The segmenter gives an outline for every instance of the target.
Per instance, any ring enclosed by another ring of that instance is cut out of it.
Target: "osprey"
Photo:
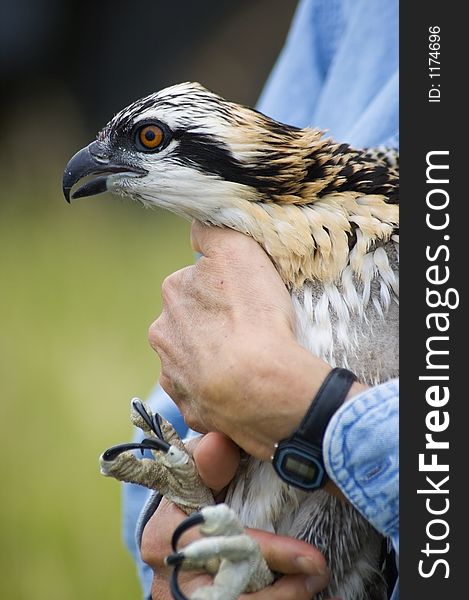
[[[362,382],[373,385],[398,375],[398,154],[386,149],[358,150],[324,137],[323,132],[312,128],[298,128],[279,123],[254,110],[225,100],[196,83],[185,83],[162,90],[136,102],[119,112],[87,147],[76,153],[65,169],[63,184],[66,200],[110,191],[139,201],[146,206],[160,206],[182,216],[216,226],[232,228],[254,238],[265,249],[290,292],[296,315],[296,332],[299,343],[334,366],[350,368]],[[231,577],[195,592],[193,599],[237,598],[242,591],[260,589],[273,580],[259,552],[240,536],[243,525],[291,535],[316,545],[325,555],[332,574],[329,588],[318,597],[340,596],[344,600],[380,600],[386,597],[386,587],[380,569],[381,537],[353,507],[321,490],[309,494],[281,482],[270,464],[247,456],[227,492],[226,505],[212,509],[213,497],[199,479],[192,460],[170,425],[136,401],[132,402],[131,419],[148,437],[140,447],[152,448],[155,460],[138,460],[124,444],[101,455],[102,473],[159,490],[189,514],[203,510],[191,523],[202,523],[201,532],[208,536],[202,548],[199,541],[168,559],[179,568],[205,568],[212,572],[228,570]],[[226,547],[209,536],[226,535]],[[84,176],[94,176],[71,193],[73,188]]]

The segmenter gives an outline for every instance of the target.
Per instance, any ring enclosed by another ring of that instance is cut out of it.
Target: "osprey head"
[[[307,279],[337,277],[348,260],[350,240],[354,238],[352,223],[363,255],[374,240],[388,239],[398,221],[398,207],[394,204],[397,191],[397,172],[379,158],[323,138],[320,130],[307,128],[301,129],[279,123],[254,110],[225,100],[195,83],[184,83],[163,90],[135,102],[117,114],[98,135],[96,140],[73,156],[64,171],[63,188],[66,199],[95,195],[107,191],[127,196],[149,206],[160,206],[187,218],[210,224],[229,227],[251,236],[262,245],[271,257],[286,283],[299,286]],[[72,188],[88,175],[90,179],[72,192]]]
[[[126,195],[147,205],[158,205],[187,217],[209,222],[219,222],[216,216],[217,211],[232,208],[240,202],[272,199],[275,194],[288,191],[289,186],[297,185],[299,161],[293,161],[297,167],[292,169],[287,160],[289,142],[294,143],[302,130],[280,124],[251,109],[225,100],[196,83],[183,83],[160,91],[135,102],[117,114],[98,135],[96,140],[76,154],[69,162],[64,173],[63,188],[66,199],[95,195],[105,191]],[[72,187],[84,177],[91,175],[95,177],[71,193]]]

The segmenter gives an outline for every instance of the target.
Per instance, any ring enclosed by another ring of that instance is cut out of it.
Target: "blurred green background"
[[[297,1],[292,0],[118,1],[0,0],[0,244],[1,283],[0,304],[0,437],[2,448],[0,511],[0,598],[24,600],[132,599],[142,597],[134,567],[121,539],[120,485],[99,475],[98,456],[107,446],[130,439],[129,400],[133,395],[147,396],[158,379],[158,359],[147,344],[147,328],[160,311],[160,284],[166,275],[192,262],[188,224],[168,213],[147,210],[107,195],[66,204],[61,194],[62,171],[71,154],[93,139],[97,131],[118,110],[135,99],[170,84],[192,79],[231,99],[253,105],[283,43]]]

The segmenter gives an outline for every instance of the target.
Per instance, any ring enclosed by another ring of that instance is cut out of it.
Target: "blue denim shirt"
[[[398,1],[393,0],[300,0],[286,42],[261,95],[257,108],[275,119],[294,125],[319,127],[340,142],[347,142],[358,148],[382,145],[397,147],[399,139],[398,94]],[[397,419],[397,397],[390,402],[390,389],[385,385],[371,391],[368,396],[360,396],[360,403],[346,406],[337,416],[336,433],[329,438],[328,465],[331,476],[352,502],[384,535],[389,536],[398,553],[397,439],[382,438],[389,441],[389,464],[384,460],[385,448],[376,435],[377,422],[385,423],[378,409],[368,413],[364,408],[368,401],[395,407],[393,420]],[[137,524],[143,508],[151,493],[140,486],[123,484],[123,526],[125,541],[135,559],[145,596],[150,597],[152,571],[141,560],[136,536]],[[188,432],[177,408],[160,388],[156,388],[149,400],[150,405],[173,423],[183,438]],[[360,444],[360,450],[352,454],[354,440],[376,440],[376,445]],[[363,472],[360,465],[371,465]],[[398,589],[392,599],[397,600]]]
[[[323,445],[323,454],[327,473],[355,507],[381,534],[390,540],[395,551],[397,562],[399,557],[399,382],[395,379],[364,391],[344,404],[333,416],[326,430]],[[390,600],[396,600],[400,597],[397,584]]]

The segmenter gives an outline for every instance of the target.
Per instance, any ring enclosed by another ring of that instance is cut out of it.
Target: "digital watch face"
[[[317,476],[317,465],[311,462],[306,459],[295,454],[289,454],[283,459],[282,469],[298,480],[306,483],[315,480]]]
[[[311,490],[316,489],[322,486],[325,476],[325,472],[323,467],[319,458],[320,454],[312,449],[305,449],[289,445],[283,446],[279,445],[273,458],[273,465],[276,471],[282,479],[291,485],[302,489]]]

